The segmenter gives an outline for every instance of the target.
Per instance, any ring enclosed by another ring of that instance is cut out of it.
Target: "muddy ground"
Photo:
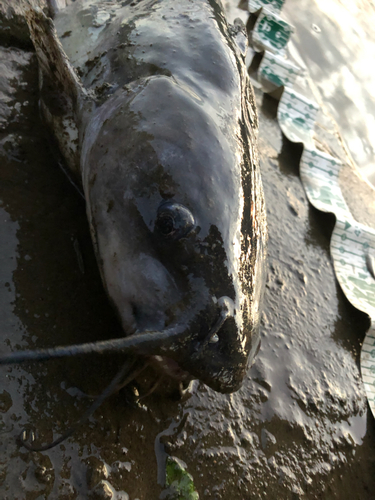
[[[329,240],[335,219],[316,211],[308,203],[298,175],[300,149],[283,138],[275,118],[276,102],[257,92],[260,121],[259,150],[267,206],[269,230],[269,268],[262,327],[262,346],[241,390],[231,395],[218,394],[197,382],[192,397],[182,404],[175,396],[175,387],[167,380],[150,396],[138,402],[136,395],[145,392],[155,375],[151,370],[126,389],[109,399],[78,433],[58,447],[43,453],[29,452],[16,441],[22,430],[35,431],[37,442],[51,441],[76,421],[92,401],[86,394],[96,395],[109,382],[121,360],[115,356],[98,356],[0,369],[0,495],[3,500],[69,499],[102,498],[152,500],[162,495],[162,471],[167,454],[185,461],[201,499],[372,499],[375,485],[375,427],[360,379],[359,362],[360,344],[369,325],[367,317],[350,306],[336,282],[329,253]],[[2,351],[67,344],[121,336],[121,330],[104,294],[95,262],[86,219],[84,201],[60,169],[50,138],[38,114],[37,62],[30,46],[2,38],[0,65],[1,116],[0,149],[0,328]]]
[[[303,57],[325,103],[339,125],[350,154],[363,174],[375,187],[374,136],[374,126],[375,104],[373,90],[375,82],[375,74],[369,61],[373,58],[375,47],[374,31],[375,13],[375,3],[370,0],[358,0],[354,2],[349,0],[288,0],[285,4],[284,14],[295,28],[293,40],[299,47],[303,47]]]

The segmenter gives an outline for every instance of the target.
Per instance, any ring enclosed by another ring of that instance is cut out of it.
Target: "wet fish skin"
[[[127,333],[146,330],[162,330],[176,323],[187,324],[184,340],[169,345],[160,353],[174,360],[181,368],[219,392],[231,392],[238,389],[259,344],[259,321],[264,284],[267,234],[263,194],[256,149],[257,119],[254,101],[243,59],[243,37],[240,30],[228,26],[219,3],[214,0],[191,2],[175,0],[147,0],[118,2],[78,1],[56,14],[54,22],[64,50],[56,39],[51,23],[40,12],[31,11],[28,20],[41,68],[41,100],[43,110],[70,168],[82,182],[93,241],[103,282]],[[167,202],[171,203],[172,217],[182,204],[195,226],[181,237],[162,233],[167,219],[160,221],[160,208]],[[218,342],[206,342],[208,333],[220,315],[220,301],[225,296],[232,303],[233,314],[218,331]]]

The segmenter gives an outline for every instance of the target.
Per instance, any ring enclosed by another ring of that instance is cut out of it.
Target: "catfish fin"
[[[248,38],[245,24],[243,22],[240,18],[236,18],[233,23],[230,27],[230,32],[238,47],[243,57],[245,58],[248,47]]]
[[[52,20],[39,9],[30,9],[26,14],[26,20],[30,31],[30,35],[35,48],[39,66],[40,103],[45,119],[53,131],[60,150],[72,172],[80,178],[79,130],[78,126],[83,105],[88,98],[87,93],[74,69],[70,63],[57,36]]]

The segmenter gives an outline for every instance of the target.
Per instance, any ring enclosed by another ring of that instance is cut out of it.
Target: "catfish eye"
[[[195,225],[195,221],[191,212],[184,206],[172,201],[167,201],[160,205],[157,212],[157,218],[155,224],[155,230],[165,237],[173,239],[179,239],[187,235],[192,230]]]
[[[168,236],[172,234],[175,230],[175,227],[173,218],[168,214],[162,214],[158,216],[157,223],[157,227],[160,233],[164,236]]]

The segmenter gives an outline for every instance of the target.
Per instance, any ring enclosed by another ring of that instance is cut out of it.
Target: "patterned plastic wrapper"
[[[371,228],[355,221],[346,203],[339,184],[339,176],[342,163],[332,156],[317,149],[313,140],[316,117],[319,110],[317,103],[293,89],[296,79],[304,71],[286,58],[287,44],[294,29],[285,21],[279,15],[284,2],[268,0],[249,1],[249,11],[258,15],[252,34],[254,50],[265,51],[258,69],[257,77],[264,91],[269,92],[282,87],[283,91],[278,106],[277,118],[283,133],[291,142],[304,144],[300,164],[300,177],[310,203],[318,210],[335,214],[336,222],[331,238],[330,250],[337,279],[344,293],[353,306],[369,315],[372,324],[364,339],[361,352],[361,373],[371,411],[375,417],[375,231]]]

